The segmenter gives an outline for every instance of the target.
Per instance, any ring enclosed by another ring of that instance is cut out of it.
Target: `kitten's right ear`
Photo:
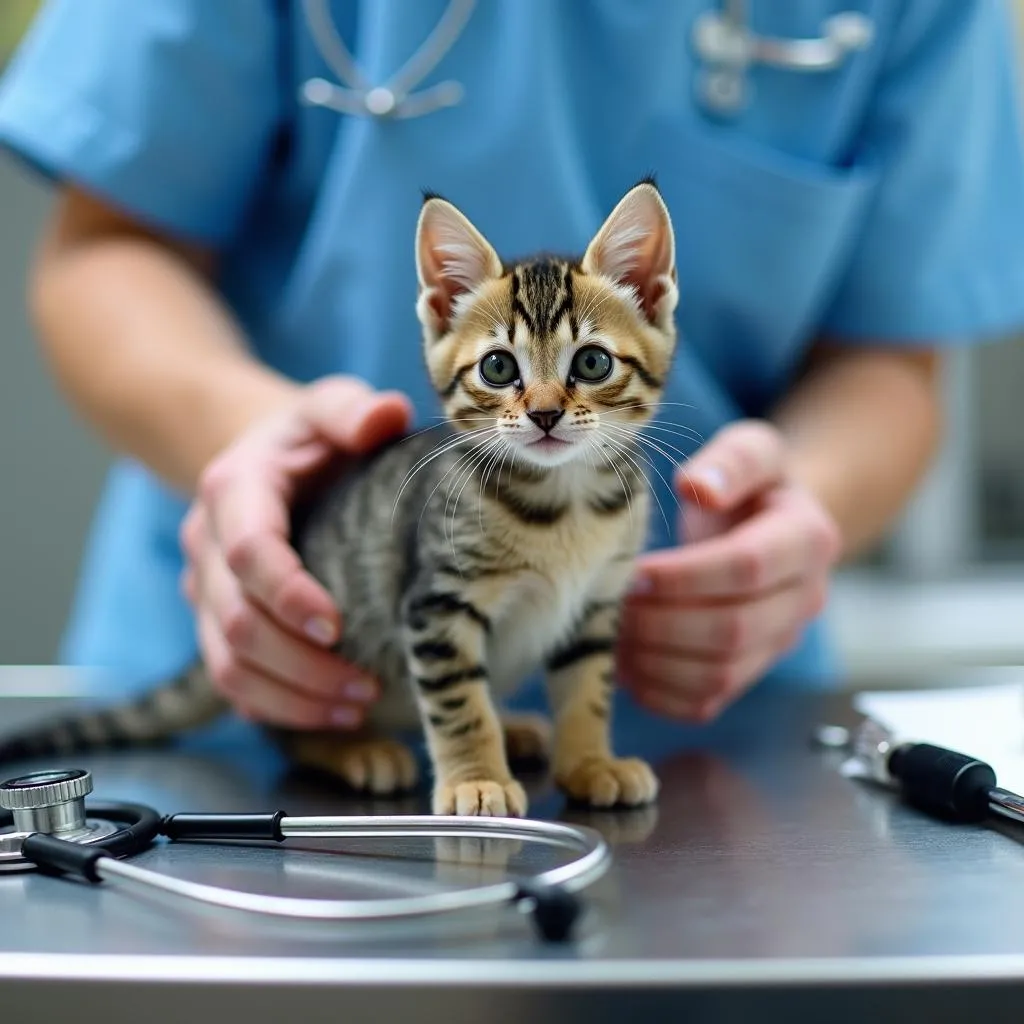
[[[427,196],[420,213],[416,235],[416,262],[420,292],[417,303],[417,313],[423,326],[440,335],[446,332],[456,311],[457,300],[487,280],[501,277],[503,270],[498,254],[465,216],[449,202],[437,196]]]

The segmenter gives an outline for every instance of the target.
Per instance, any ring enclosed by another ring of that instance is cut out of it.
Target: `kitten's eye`
[[[519,370],[515,360],[508,353],[498,351],[490,353],[483,358],[480,365],[481,375],[485,381],[493,386],[499,387],[506,386],[519,378]]]
[[[587,346],[578,351],[573,360],[571,371],[573,377],[582,381],[595,382],[603,380],[611,373],[612,365],[612,359],[606,351],[596,346]]]

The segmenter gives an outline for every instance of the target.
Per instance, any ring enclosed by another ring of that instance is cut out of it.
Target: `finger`
[[[196,502],[191,507],[182,521],[179,532],[179,541],[184,559],[180,580],[181,593],[189,604],[195,606],[199,598],[199,580],[196,566],[208,543],[208,534],[206,521],[200,503]]]
[[[187,568],[181,573],[180,582],[181,594],[189,604],[194,606],[197,602],[198,597],[197,576],[195,571],[191,568]]]
[[[624,684],[639,701],[655,702],[667,707],[671,705],[681,712],[702,720],[749,687],[777,657],[784,638],[776,637],[772,642],[736,660],[706,659],[693,654],[687,655],[657,651],[636,651],[622,657]]]
[[[653,551],[638,559],[633,590],[635,594],[663,601],[693,601],[710,597],[753,597],[780,586],[788,580],[811,575],[819,565],[827,564],[834,545],[831,530],[823,518],[795,513],[792,508],[779,504],[752,516],[728,533],[690,546]]]
[[[198,631],[205,664],[213,684],[245,718],[268,724],[295,729],[356,728],[365,718],[365,710],[354,705],[316,700],[263,673],[236,657],[210,614],[201,613],[198,619]]]
[[[273,483],[254,468],[240,471],[213,471],[201,481],[201,492],[215,542],[246,595],[285,627],[323,646],[333,644],[340,634],[341,617],[328,592],[305,570],[297,553],[288,542],[289,514],[284,496],[275,492]]]
[[[651,688],[639,688],[632,691],[633,697],[637,704],[652,713],[672,720],[694,724],[704,724],[711,721],[708,703],[695,698],[686,696],[681,697],[668,691]]]
[[[767,423],[750,420],[734,424],[722,430],[697,452],[689,462],[677,470],[677,489],[680,497],[718,511],[728,510],[746,502],[766,489],[782,482],[786,471],[785,448],[780,434]]]
[[[624,605],[619,641],[625,649],[630,647],[733,657],[761,646],[787,630],[812,618],[823,609],[827,591],[826,577],[786,581],[779,587],[753,599],[690,606],[652,601],[642,597],[630,599]]]
[[[338,377],[321,381],[310,390],[310,401],[303,406],[303,413],[314,430],[344,451],[361,454],[374,449],[385,441],[407,430],[413,418],[413,408],[407,396],[397,391],[378,392],[356,378]]]
[[[629,678],[628,688],[636,692],[662,692],[674,700],[686,702],[699,702],[714,694],[722,692],[735,684],[740,665],[726,660],[703,657],[693,652],[689,653],[659,650],[634,650],[622,656],[623,673]]]
[[[194,561],[199,555],[206,540],[208,532],[206,520],[201,503],[193,502],[183,519],[179,531],[179,545],[186,558]]]
[[[259,671],[283,682],[312,698],[320,701],[369,703],[378,697],[378,689],[373,679],[358,668],[286,631],[278,625],[261,609],[248,601],[214,547],[203,562],[203,593],[204,609],[210,612],[233,655]]]
[[[799,644],[803,634],[803,628],[797,627],[789,630],[780,637],[776,637],[759,658],[753,658],[737,672],[737,684],[708,697],[697,711],[706,722],[716,718],[723,710],[756,684],[782,657]]]

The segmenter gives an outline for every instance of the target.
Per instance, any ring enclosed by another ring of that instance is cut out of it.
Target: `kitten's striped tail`
[[[166,741],[185,731],[211,722],[225,712],[229,706],[212,687],[201,663],[197,663],[170,682],[156,687],[127,702],[72,714],[8,735],[0,735],[0,763],[47,757],[151,745]]]

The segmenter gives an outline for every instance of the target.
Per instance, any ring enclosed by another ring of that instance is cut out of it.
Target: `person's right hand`
[[[344,626],[340,614],[325,589],[305,570],[289,542],[290,507],[301,487],[338,455],[366,453],[407,429],[413,415],[409,401],[399,392],[377,392],[354,378],[333,376],[302,388],[294,404],[252,427],[211,461],[201,476],[196,497],[182,525],[181,538],[186,560],[182,588],[196,612],[200,648],[213,683],[244,717],[254,721],[300,729],[357,727],[377,694],[377,682],[329,651]]]

